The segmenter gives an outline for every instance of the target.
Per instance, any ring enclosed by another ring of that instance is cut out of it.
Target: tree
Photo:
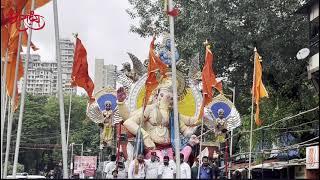
[[[308,31],[307,19],[294,13],[301,4],[300,0],[276,0],[272,1],[234,0],[199,0],[195,1],[175,0],[176,4],[180,11],[180,15],[175,20],[175,39],[182,58],[188,60],[196,53],[200,52],[201,59],[204,59],[204,47],[202,43],[207,39],[213,44],[213,51],[215,55],[214,65],[218,76],[226,78],[230,86],[235,86],[237,90],[236,102],[237,108],[242,116],[243,126],[235,131],[246,131],[250,129],[251,95],[253,64],[253,47],[257,48],[263,60],[263,80],[269,93],[270,98],[261,101],[261,109],[260,116],[266,125],[280,119],[317,106],[319,100],[307,79],[306,60],[299,60],[294,57],[300,48],[308,46]],[[138,25],[133,25],[131,31],[144,37],[152,35],[155,31],[157,34],[168,32],[168,21],[162,10],[164,1],[128,0],[133,7],[127,11],[131,18],[140,20]],[[249,141],[249,133],[243,133],[235,139],[234,147],[235,151],[248,151]],[[287,126],[289,127],[316,119],[317,115],[311,113],[279,125],[281,127]],[[265,143],[271,144],[282,131],[276,130],[271,130],[265,137]],[[259,143],[261,137],[260,132],[253,133],[253,144]],[[294,133],[298,138],[302,139],[306,134]]]
[[[61,147],[60,119],[58,98],[54,96],[35,96],[28,94],[26,97],[21,139],[19,162],[25,166],[25,172],[31,172],[32,168],[38,173],[47,166],[48,170],[53,169],[58,162],[62,160]],[[92,155],[98,155],[99,135],[99,128],[92,122],[86,121],[86,111],[87,101],[86,97],[80,96],[72,96],[71,124],[70,125],[70,138],[69,142],[80,143],[84,143],[84,147],[92,149]],[[65,96],[64,100],[65,110],[65,119],[68,120],[69,100],[69,96]],[[16,126],[13,126],[13,136],[12,140],[15,145]],[[15,112],[14,121],[17,122],[19,112]],[[80,153],[76,148],[75,153],[80,155]],[[12,146],[11,149],[15,150]]]
[[[18,163],[17,166],[17,172],[23,172],[24,170],[24,165]],[[13,165],[10,163],[9,162],[8,169],[8,175],[11,175],[13,172]]]

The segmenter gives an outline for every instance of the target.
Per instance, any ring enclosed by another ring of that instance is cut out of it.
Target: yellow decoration
[[[194,116],[196,111],[196,105],[195,100],[192,93],[191,89],[188,88],[187,91],[187,93],[182,100],[178,102],[178,106],[179,112],[180,113],[186,116]],[[137,109],[143,106],[142,105],[142,104],[145,93],[145,87],[143,87],[140,91],[137,99],[137,103],[136,103],[138,107],[136,107]]]

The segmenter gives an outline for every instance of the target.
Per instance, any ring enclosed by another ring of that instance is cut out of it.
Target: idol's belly
[[[168,144],[170,144],[170,132],[168,128],[166,127],[159,127],[158,126],[150,128],[149,132],[150,136],[150,137],[153,141],[154,143],[163,145]]]

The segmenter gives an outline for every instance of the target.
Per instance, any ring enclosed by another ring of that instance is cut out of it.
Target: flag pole
[[[3,139],[4,129],[5,123],[6,113],[8,105],[8,101],[9,97],[8,98],[6,94],[5,98],[5,102],[4,107],[5,105],[4,110],[4,118],[3,125],[1,125],[2,130],[1,135],[1,178],[3,178]]]
[[[175,134],[175,140],[176,168],[176,177],[178,180],[181,176],[180,175],[180,143],[178,115],[177,89],[176,80],[176,66],[175,51],[174,32],[174,17],[169,15],[170,32],[171,52],[172,71],[173,95],[173,102],[174,118]],[[168,4],[169,12],[173,10],[173,4],[172,0],[168,0]]]
[[[200,156],[198,157],[200,157],[198,161],[199,162],[203,162],[202,161],[202,155],[203,157],[202,151],[203,137],[203,128],[204,124],[203,119],[202,117],[201,127],[201,131],[200,144],[200,149],[199,153],[200,151]],[[200,166],[201,168],[200,164],[201,163],[199,163],[198,170],[198,175],[197,176],[199,180],[200,178]]]
[[[66,143],[68,146],[70,131],[70,125],[71,113],[72,99],[72,92],[70,92],[69,103],[69,108],[68,117],[67,132],[67,138]]]
[[[4,66],[1,59],[1,66],[2,64],[1,71],[2,78],[1,83],[1,178],[3,178],[3,153],[2,155],[3,149],[3,138],[5,122],[5,118],[6,114],[8,97],[7,98],[6,91],[6,76],[8,60],[8,49],[6,49],[6,52],[4,60]],[[2,73],[3,71],[3,75]]]
[[[62,82],[62,69],[60,53],[59,33],[58,17],[57,0],[53,0],[53,6],[54,20],[56,48],[56,55],[58,70],[58,92],[59,102],[60,116],[61,136],[62,151],[63,163],[63,178],[66,179],[68,178],[67,151],[66,139],[65,118],[63,95]]]
[[[229,158],[230,156],[229,170],[228,179],[231,179],[231,173],[232,163],[232,159],[233,143],[233,129],[231,129],[230,138],[230,145],[229,149],[230,147],[229,151],[230,149],[229,155],[230,153]],[[232,99],[234,107],[235,105],[235,87],[231,88],[228,89],[232,90],[233,94],[233,98]]]
[[[25,61],[24,68],[24,72],[22,90],[21,95],[20,106],[18,124],[17,135],[16,142],[14,158],[13,169],[13,178],[16,178],[17,166],[19,154],[19,150],[21,137],[22,125],[24,109],[25,102],[25,98],[27,82],[28,67],[30,56],[30,49],[32,33],[32,29],[33,23],[32,23],[30,28],[29,29],[27,45],[27,57]],[[31,11],[33,11],[35,7],[35,0],[32,0],[31,3]],[[20,56],[19,53],[18,56]]]
[[[4,166],[3,177],[6,178],[7,176],[8,165],[10,148],[12,128],[12,124],[14,112],[15,101],[17,85],[18,77],[19,66],[20,58],[21,46],[22,36],[22,32],[19,32],[18,40],[18,44],[16,62],[14,80],[13,93],[11,99],[10,110],[8,113],[8,123],[6,148],[5,159]],[[23,22],[21,22],[20,25],[20,29],[24,28],[23,27]],[[24,14],[25,10],[25,6],[22,11],[22,14]]]
[[[67,132],[67,139],[66,144],[69,148],[68,141],[69,143],[70,128],[71,111],[72,101],[72,91],[70,92],[69,105],[68,119]],[[74,33],[76,34],[73,34],[77,41],[78,33]],[[71,87],[71,84],[70,85]],[[76,87],[75,88],[76,90]]]
[[[250,129],[250,133],[249,150],[249,163],[248,178],[251,179],[251,167],[252,151],[252,135],[253,127],[254,111],[254,93],[252,88],[252,97],[251,112],[251,116]],[[255,46],[254,51],[254,57],[253,61],[254,65],[253,72],[253,86],[255,82],[255,58],[257,50]]]

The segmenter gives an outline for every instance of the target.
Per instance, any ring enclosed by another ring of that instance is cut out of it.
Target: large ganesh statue
[[[173,103],[172,86],[172,81],[170,78],[163,81],[154,92],[152,99],[146,107],[144,111],[142,107],[130,112],[129,109],[124,102],[125,98],[124,91],[121,89],[118,90],[118,107],[120,116],[122,117],[124,121],[123,125],[132,135],[137,135],[138,130],[140,124],[144,143],[145,147],[146,157],[150,157],[151,152],[156,152],[160,159],[165,155],[167,155],[172,158],[173,156],[173,151],[174,141],[172,137],[174,133],[173,124],[173,118],[172,107]],[[197,116],[187,116],[179,112],[179,130],[181,134],[180,136],[182,148],[182,153],[186,153],[186,160],[189,155],[192,146],[197,143],[197,139],[194,135],[194,133],[197,128],[196,124]]]
[[[202,101],[202,97],[201,93],[193,79],[188,77],[188,67],[183,59],[177,60],[177,72],[176,77],[178,97],[178,113],[179,127],[174,127],[173,118],[173,104],[172,81],[171,71],[170,67],[171,63],[168,59],[160,59],[168,65],[168,69],[167,78],[161,80],[160,85],[153,91],[148,103],[143,112],[143,100],[145,93],[145,83],[147,78],[146,67],[147,63],[144,64],[133,55],[129,53],[133,66],[133,71],[140,77],[135,81],[131,79],[122,71],[118,71],[117,83],[123,86],[117,90],[117,97],[116,108],[114,108],[114,114],[116,114],[117,120],[122,126],[116,130],[126,135],[128,141],[119,143],[122,145],[118,146],[128,159],[132,159],[132,148],[135,144],[134,140],[138,132],[139,127],[141,128],[145,157],[150,159],[151,152],[155,152],[161,161],[166,154],[172,159],[175,154],[183,153],[186,161],[188,159],[194,146],[199,143],[199,133],[200,126],[196,124],[200,111]],[[174,152],[174,130],[179,128],[180,136],[180,152]],[[167,57],[171,54],[169,48],[162,48],[158,54],[160,58]],[[165,35],[162,47],[166,46],[169,38]],[[86,113],[93,111],[94,107],[90,105]]]

